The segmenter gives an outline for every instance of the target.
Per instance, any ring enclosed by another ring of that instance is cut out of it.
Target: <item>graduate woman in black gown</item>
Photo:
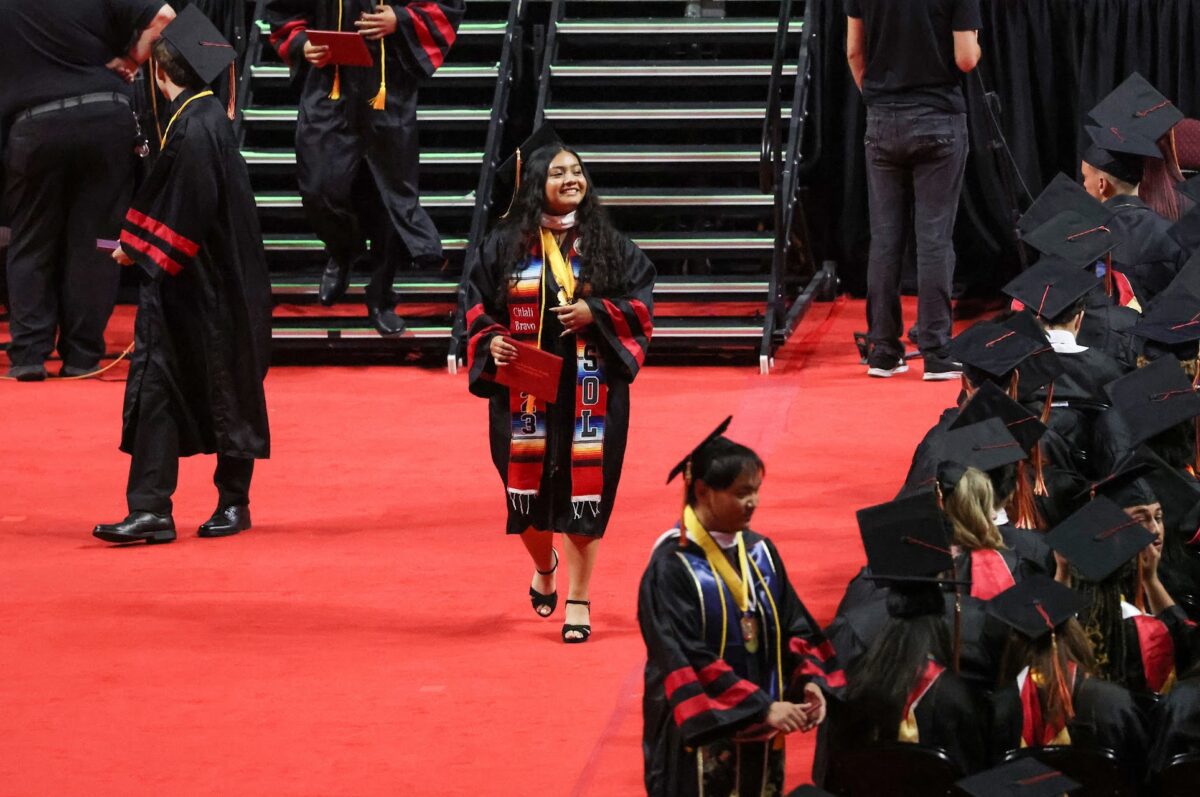
[[[535,612],[548,617],[557,606],[555,532],[563,533],[570,582],[562,638],[567,643],[585,642],[591,633],[589,585],[601,538],[610,519],[622,467],[629,421],[629,390],[644,361],[652,330],[654,267],[638,247],[611,226],[580,157],[542,127],[524,149],[531,154],[514,168],[518,188],[509,212],[478,246],[464,286],[471,392],[488,399],[491,456],[508,493],[507,533],[520,535],[538,571],[529,592]],[[521,357],[515,341],[561,356],[563,363],[556,396],[535,396],[498,384],[496,375]]]

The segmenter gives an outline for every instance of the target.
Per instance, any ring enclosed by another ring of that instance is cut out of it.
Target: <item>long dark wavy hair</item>
[[[1079,674],[1094,675],[1097,667],[1092,645],[1084,629],[1075,618],[1069,618],[1058,631],[1057,644],[1053,643],[1049,633],[1035,641],[1014,631],[1010,633],[1001,661],[998,677],[998,685],[1005,686],[1013,683],[1023,668],[1027,667],[1044,677],[1034,680],[1046,725],[1067,720],[1068,707],[1053,678],[1055,668],[1053,655],[1057,649],[1059,670],[1066,676],[1069,662],[1076,664]],[[1072,690],[1072,685],[1068,683],[1067,688]]]
[[[628,288],[627,269],[621,257],[621,239],[596,194],[595,185],[585,164],[575,151],[561,144],[555,144],[537,149],[524,161],[520,186],[509,213],[495,226],[496,233],[501,236],[499,248],[509,266],[507,277],[499,286],[501,302],[506,300],[509,285],[524,262],[540,228],[541,215],[545,210],[545,186],[550,164],[561,151],[569,152],[579,160],[587,185],[584,197],[576,211],[581,269],[576,298],[585,298],[590,295],[615,296],[624,294]]]
[[[944,599],[938,589],[923,585],[917,588],[890,590],[888,597],[889,618],[879,636],[867,651],[853,663],[848,672],[848,716],[844,728],[847,742],[861,744],[870,741],[894,741],[900,724],[905,703],[924,671],[927,660],[931,657],[940,664],[946,665],[951,659],[951,636],[943,615]]]
[[[1127,670],[1129,651],[1129,640],[1125,632],[1125,624],[1121,605],[1122,595],[1134,596],[1137,586],[1136,557],[1101,582],[1089,582],[1073,567],[1071,572],[1075,588],[1090,599],[1090,607],[1083,617],[1082,626],[1093,648],[1095,657],[1095,674],[1102,679],[1128,686],[1131,675]]]

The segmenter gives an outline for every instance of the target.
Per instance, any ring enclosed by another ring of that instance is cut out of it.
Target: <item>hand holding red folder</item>
[[[307,34],[309,43],[316,46],[329,48],[329,65],[361,66],[370,67],[374,63],[363,36],[356,32],[309,30]]]
[[[495,381],[516,390],[531,394],[549,403],[554,403],[557,397],[559,380],[563,362],[561,357],[542,350],[536,346],[520,342],[505,336],[504,341],[518,349],[517,357],[507,364],[497,367]]]

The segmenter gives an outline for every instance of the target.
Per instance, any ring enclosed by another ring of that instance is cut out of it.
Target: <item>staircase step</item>
[[[599,124],[615,121],[689,121],[693,122],[716,121],[760,121],[765,118],[765,107],[758,105],[715,103],[684,105],[648,105],[624,103],[607,103],[575,107],[545,108],[545,119],[553,121],[584,121]],[[790,108],[783,110],[783,118],[790,118]]]
[[[651,234],[630,236],[639,247],[647,251],[673,251],[677,252],[696,251],[735,251],[739,252],[754,251],[771,251],[774,247],[774,236],[768,233],[750,235],[730,234],[702,234],[675,233],[671,234]],[[321,240],[301,235],[272,235],[263,238],[264,249],[269,252],[319,252],[325,250]],[[464,250],[468,242],[466,238],[442,238],[443,249],[454,251]]]
[[[301,234],[299,235],[274,235],[264,236],[263,241],[264,249],[269,252],[319,252],[324,251],[324,244],[318,239]],[[465,249],[467,244],[467,239],[454,237],[442,237],[443,250],[458,251]]]
[[[466,122],[485,123],[490,120],[492,112],[491,108],[455,108],[426,107],[417,109],[418,122]],[[243,111],[243,120],[248,124],[275,125],[295,125],[299,111],[295,108],[249,108]]]
[[[421,150],[419,163],[423,166],[467,166],[478,167],[482,164],[484,153],[480,151],[441,151]],[[242,150],[243,157],[249,166],[296,166],[296,157],[293,149],[254,149],[252,150]],[[753,158],[757,161],[758,155],[756,151]]]
[[[391,341],[416,340],[449,340],[452,330],[451,326],[438,320],[406,317],[407,327],[403,334],[388,338],[382,338],[362,315],[356,317],[340,319],[317,318],[310,324],[296,324],[292,318],[287,323],[273,326],[272,339],[285,341],[318,340],[334,341],[343,340],[360,342],[373,341],[385,344]],[[653,337],[653,341],[684,340],[723,340],[736,339],[748,342],[762,339],[763,325],[757,320],[718,318],[698,318],[694,319],[656,319]]]
[[[606,191],[603,198],[604,204],[611,207],[731,207],[729,206],[773,208],[774,197],[758,192],[724,191],[711,191],[691,189],[682,189],[669,192],[616,190]],[[476,203],[475,195],[472,191],[468,194],[428,194],[421,197],[421,203],[424,208],[455,209],[473,209]],[[260,209],[279,210],[302,209],[300,195],[292,193],[262,193],[255,195],[256,204]]]
[[[558,78],[641,79],[679,78],[721,78],[742,77],[769,78],[772,70],[772,63],[695,61],[681,61],[665,63],[596,62],[555,64],[550,66],[551,76]],[[798,73],[795,64],[783,66],[783,76],[793,77]]]
[[[455,79],[462,80],[469,79],[496,80],[499,68],[499,63],[493,64],[446,64],[436,71],[433,77],[437,79]],[[286,82],[289,78],[289,69],[282,65],[255,64],[250,67],[251,77],[256,80],[274,82]]]
[[[778,19],[757,19],[713,18],[681,19],[623,18],[619,19],[569,19],[558,22],[557,29],[558,35],[579,36],[654,36],[689,37],[723,35],[775,34],[778,27]],[[797,22],[791,26],[791,32],[800,33],[801,23]]]
[[[721,279],[701,280],[692,278],[660,277],[655,286],[654,296],[669,302],[679,302],[683,296],[706,296],[740,302],[765,298],[769,290],[769,282],[765,280],[725,280]],[[433,277],[422,279],[398,279],[393,285],[393,290],[401,297],[401,301],[432,301],[438,299],[455,299],[458,281]],[[272,294],[282,297],[317,297],[321,277],[315,274],[305,275],[272,275]],[[349,297],[363,295],[368,279],[351,277],[346,293]]]
[[[505,33],[507,26],[507,22],[501,21],[493,22],[462,22],[457,31],[459,37],[468,36],[493,36]],[[270,26],[263,20],[259,19],[254,22],[264,36],[270,36]]]

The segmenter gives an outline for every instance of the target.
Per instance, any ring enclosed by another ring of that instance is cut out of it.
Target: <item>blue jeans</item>
[[[900,339],[903,327],[900,299],[901,259],[910,224],[916,241],[918,280],[918,345],[924,356],[945,358],[951,333],[951,294],[954,265],[953,232],[963,182],[968,146],[966,116],[919,105],[887,105],[868,108],[865,142],[871,233],[868,269],[867,312],[872,353],[902,358],[904,349]]]

